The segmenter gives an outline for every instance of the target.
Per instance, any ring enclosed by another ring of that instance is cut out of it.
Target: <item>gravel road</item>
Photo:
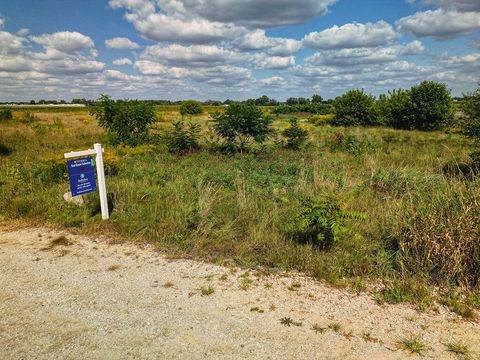
[[[419,335],[426,346],[423,358],[438,359],[461,359],[446,349],[446,343],[461,340],[471,348],[471,359],[480,356],[480,323],[464,321],[439,305],[435,311],[419,312],[409,305],[379,305],[367,294],[358,295],[330,287],[299,275],[266,274],[261,272],[213,265],[191,260],[173,260],[147,246],[129,243],[115,244],[105,238],[91,238],[43,228],[14,229],[4,224],[0,229],[0,359],[344,359],[400,359],[417,357],[398,348],[398,342],[412,335]]]

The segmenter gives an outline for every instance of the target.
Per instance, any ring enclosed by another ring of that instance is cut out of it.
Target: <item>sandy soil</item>
[[[0,231],[0,359],[400,359],[417,357],[397,348],[397,342],[411,335],[420,335],[428,348],[423,358],[440,359],[460,359],[445,349],[447,343],[460,340],[469,345],[474,359],[480,355],[480,323],[462,320],[442,307],[422,314],[409,305],[379,305],[367,294],[355,295],[300,276],[276,274],[260,275],[251,270],[248,278],[251,282],[246,290],[245,270],[222,267],[190,260],[172,260],[148,247],[134,244],[113,244],[106,238],[93,239],[42,228],[10,229],[3,227]],[[52,241],[63,234],[68,242],[51,247]],[[299,323],[286,326],[280,322],[285,316]],[[327,326],[338,323],[341,329],[336,332]],[[314,324],[327,329],[316,332],[311,328]],[[204,294],[209,286],[215,291],[209,295]],[[287,289],[297,282],[302,286]]]

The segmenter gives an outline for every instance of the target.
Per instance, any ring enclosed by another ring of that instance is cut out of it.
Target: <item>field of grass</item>
[[[33,118],[25,119],[24,112],[34,110],[14,109],[14,119],[0,123],[0,140],[9,150],[0,155],[0,214],[7,218],[17,218],[97,232],[109,231],[131,239],[145,240],[174,255],[198,257],[221,264],[235,263],[248,267],[259,266],[301,271],[334,284],[362,291],[372,284],[382,284],[376,295],[379,302],[413,301],[426,306],[431,303],[431,285],[441,286],[444,303],[472,318],[480,304],[479,288],[480,270],[480,225],[479,221],[480,181],[463,179],[455,172],[456,166],[466,160],[471,150],[471,143],[455,131],[433,132],[402,131],[383,128],[346,128],[312,124],[301,117],[299,123],[310,131],[309,144],[301,151],[285,150],[274,140],[243,155],[226,156],[212,153],[207,149],[182,157],[169,154],[162,143],[131,148],[107,145],[105,135],[85,108],[73,111],[55,112],[36,110]],[[85,208],[63,202],[62,195],[69,190],[64,152],[88,148],[97,142],[104,143],[106,149],[107,185],[114,208],[109,222],[101,222],[97,194],[87,194]],[[351,219],[334,246],[326,251],[291,237],[290,226],[301,210],[303,199],[327,194],[335,197],[344,208],[365,214],[365,219]],[[158,121],[152,129],[152,133],[160,133],[181,117],[176,106],[157,107]],[[201,124],[203,137],[208,137],[208,114],[186,119]],[[278,130],[289,125],[286,117],[277,117],[273,126]],[[446,163],[452,164],[448,175],[443,170]]]

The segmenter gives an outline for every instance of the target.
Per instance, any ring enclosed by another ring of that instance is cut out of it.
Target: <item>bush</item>
[[[333,104],[335,111],[335,118],[330,122],[335,125],[348,126],[361,125],[365,126],[372,125],[378,125],[378,114],[374,97],[367,94],[362,90],[357,89],[349,91],[345,94],[338,97],[334,100]]]
[[[298,124],[298,119],[294,117],[289,120],[291,125],[287,129],[283,130],[282,134],[287,140],[286,147],[294,150],[298,150],[306,141],[308,138],[308,131],[302,128]]]
[[[5,120],[11,120],[13,119],[13,115],[11,110],[10,108],[0,109],[0,121]]]
[[[200,147],[198,140],[199,137],[200,127],[198,124],[188,123],[187,127],[183,122],[178,121],[173,124],[173,129],[167,132],[164,136],[165,141],[169,152],[172,153],[181,155],[193,152],[199,149]]]
[[[411,94],[409,90],[395,89],[393,91],[389,91],[387,95],[382,94],[379,99],[378,103],[378,109],[381,120],[379,121],[384,125],[399,129],[412,129],[412,109]]]
[[[411,104],[411,117],[410,128],[427,131],[438,130],[442,129],[450,125],[453,119],[452,102],[450,92],[445,84],[432,81],[425,81],[411,88],[410,92]]]
[[[309,198],[304,200],[302,204],[302,208],[297,218],[290,227],[292,235],[303,242],[310,243],[323,249],[329,249],[337,240],[339,234],[348,230],[348,228],[345,224],[346,219],[362,219],[366,216],[360,213],[344,209],[340,204],[337,198],[333,196],[324,196],[317,198]]]
[[[197,101],[193,100],[188,100],[181,103],[180,110],[181,115],[195,115],[199,114],[203,112],[203,109],[201,103]]]
[[[0,156],[7,156],[11,154],[12,150],[7,146],[0,142]]]
[[[115,101],[106,95],[102,95],[89,112],[96,117],[100,126],[107,130],[114,143],[121,143],[132,146],[135,146],[144,142],[148,139],[148,128],[156,119],[154,105],[150,103],[136,100],[119,100]]]
[[[340,133],[335,133],[330,141],[330,151],[343,151],[347,152],[356,156],[360,156],[366,152],[374,150],[377,148],[378,144],[375,139],[370,136],[361,136],[361,137],[356,134],[350,132]]]
[[[249,105],[237,103],[232,103],[224,113],[218,113],[211,114],[214,122],[213,127],[214,132],[226,141],[224,145],[232,149],[237,149],[241,152],[245,151],[252,140],[258,143],[264,143],[272,132],[271,126],[272,118],[263,114],[260,108],[254,105]]]

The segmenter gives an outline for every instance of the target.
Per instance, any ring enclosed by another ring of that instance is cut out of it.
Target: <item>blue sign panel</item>
[[[93,158],[84,158],[78,159],[68,160],[68,172],[70,181],[70,185],[72,196],[82,195],[87,193],[96,191],[96,177],[95,166]]]

